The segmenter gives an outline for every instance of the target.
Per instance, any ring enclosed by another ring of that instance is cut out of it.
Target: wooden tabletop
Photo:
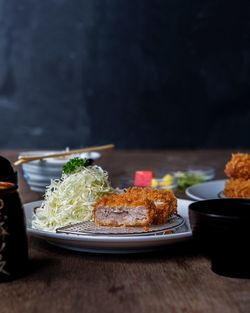
[[[78,253],[65,250],[54,247],[42,240],[29,237],[30,271],[27,276],[13,282],[0,284],[0,312],[4,313],[75,312],[141,312],[145,313],[180,312],[233,312],[250,312],[250,280],[244,279],[227,278],[217,275],[210,270],[210,261],[191,241],[166,247],[163,251],[158,251],[144,254],[122,255],[113,255]],[[126,176],[139,169],[146,169],[159,170],[168,168],[177,169],[182,169],[189,165],[207,165],[216,168],[216,178],[224,178],[223,170],[225,162],[230,158],[231,151],[181,151],[165,150],[167,151],[117,151],[106,153],[97,163],[109,171],[110,177],[114,185],[118,185],[122,176]],[[30,191],[24,181],[20,171],[19,175],[20,187],[20,193],[23,203],[39,199],[41,195]],[[18,151],[0,151],[0,154],[14,161],[17,156]]]

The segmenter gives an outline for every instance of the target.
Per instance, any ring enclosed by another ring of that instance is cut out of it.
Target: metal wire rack
[[[96,226],[94,222],[90,221],[82,222],[58,228],[56,231],[58,233],[74,234],[81,235],[94,235],[96,236],[101,235],[101,236],[105,235],[118,236],[116,235],[123,236],[145,236],[155,234],[170,232],[177,228],[181,227],[185,224],[185,220],[181,215],[176,214],[169,219],[167,223],[159,225],[151,225],[148,227],[116,227]]]

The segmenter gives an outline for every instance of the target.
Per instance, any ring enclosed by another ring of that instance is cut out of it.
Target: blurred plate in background
[[[215,181],[206,182],[194,185],[186,189],[186,195],[192,199],[197,200],[219,199],[219,195],[224,189],[225,184],[226,180],[213,180]]]

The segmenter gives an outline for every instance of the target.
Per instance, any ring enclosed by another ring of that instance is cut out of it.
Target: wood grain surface
[[[211,271],[209,258],[191,241],[184,243],[167,247],[163,250],[151,253],[131,255],[110,255],[79,253],[72,252],[54,247],[39,239],[29,237],[30,270],[28,275],[13,282],[0,284],[0,312],[4,313],[75,312],[131,312],[158,313],[167,312],[221,312],[250,312],[250,280],[228,278],[217,275]],[[98,163],[109,171],[113,183],[118,185],[122,176],[127,176],[138,169],[145,169],[160,170],[164,168],[182,169],[189,165],[206,165],[215,167],[217,179],[224,177],[223,170],[224,164],[230,157],[231,151],[180,151],[116,151],[104,154]],[[20,193],[24,203],[41,198],[41,194],[31,192],[23,180],[20,171]],[[18,151],[0,151],[2,155],[6,156],[12,160],[16,159]]]

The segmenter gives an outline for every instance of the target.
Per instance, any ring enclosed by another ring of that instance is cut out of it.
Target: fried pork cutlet
[[[231,179],[227,181],[225,185],[224,194],[226,197],[233,198],[250,198],[250,179],[244,180],[246,179],[237,178],[239,179]]]
[[[170,217],[175,213],[177,212],[177,200],[173,192],[168,190],[160,190],[152,188],[133,187],[128,189],[127,194],[136,198],[145,198],[153,202],[154,203],[156,208],[154,217],[153,224],[157,225],[165,223],[168,219]]]
[[[225,171],[226,175],[230,178],[225,184],[224,193],[225,196],[231,198],[250,198],[250,154],[245,153],[237,153],[232,155],[232,159],[226,164]]]
[[[162,224],[166,222],[169,217],[176,213],[177,203],[176,197],[174,195],[171,191],[159,190],[151,188],[134,187],[129,189],[122,194],[114,194],[101,198],[96,204],[94,210],[94,220],[97,225],[101,226],[148,226],[152,224]]]
[[[102,198],[96,203],[93,214],[95,224],[99,226],[109,226],[113,227],[120,226],[150,226],[153,222],[155,211],[155,206],[152,201],[144,198],[135,199],[130,197],[127,197],[125,192],[125,194],[113,194]]]
[[[245,153],[235,153],[237,154],[232,154],[232,157],[230,161],[226,164],[225,171],[226,175],[231,178],[235,178],[250,179],[250,154]]]

